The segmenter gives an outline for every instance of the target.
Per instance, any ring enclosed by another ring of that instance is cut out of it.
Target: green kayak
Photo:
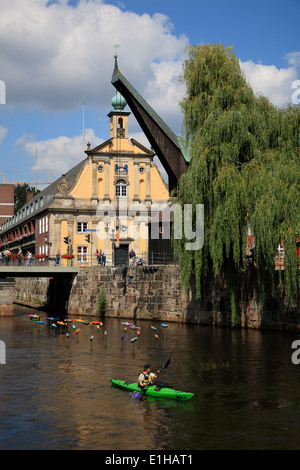
[[[191,399],[194,395],[193,393],[185,392],[178,391],[167,387],[163,387],[156,391],[156,385],[151,385],[142,393],[146,396],[150,396],[153,397],[171,399],[181,401],[186,401]],[[116,386],[127,390],[131,392],[141,392],[140,388],[136,382],[130,382],[112,379],[111,378],[111,383]]]

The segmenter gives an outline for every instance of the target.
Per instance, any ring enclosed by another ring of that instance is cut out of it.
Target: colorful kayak
[[[30,320],[33,321],[38,321],[40,320],[40,316],[35,314],[34,315],[32,314],[30,315],[29,316]]]
[[[178,391],[167,387],[163,387],[156,391],[156,385],[151,385],[146,389],[145,393],[143,392],[145,396],[149,396],[153,397],[160,398],[172,399],[180,401],[186,401],[191,399],[194,395],[193,393],[185,392]],[[111,383],[116,386],[127,390],[131,392],[141,392],[140,388],[136,382],[130,382],[112,379],[111,378]]]

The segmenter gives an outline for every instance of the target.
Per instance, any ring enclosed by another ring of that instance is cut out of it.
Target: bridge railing
[[[38,267],[47,266],[55,266],[67,267],[74,266],[78,267],[115,266],[149,266],[162,265],[177,264],[172,254],[152,252],[144,253],[146,252],[141,253],[137,256],[131,257],[127,254],[123,256],[117,256],[114,252],[106,254],[105,258],[100,257],[98,258],[95,254],[91,256],[86,254],[73,255],[70,257],[60,257],[52,256],[48,257],[34,256],[34,254],[31,258],[25,257],[3,257],[0,261],[0,266],[20,267],[21,266],[34,266]]]
[[[32,256],[31,258],[23,257],[2,257],[2,259],[0,259],[0,267],[3,266],[13,267],[24,266],[47,266],[54,265],[55,263],[55,259],[51,257],[47,257],[39,258]]]
[[[135,257],[131,257],[127,253],[123,255],[117,255],[113,252],[105,255],[105,259],[98,258],[94,255],[90,256],[86,255],[79,255],[75,256],[72,260],[73,265],[80,266],[115,266],[138,266],[161,265],[176,264],[176,262],[173,255],[165,253],[148,252],[144,252],[134,256]]]

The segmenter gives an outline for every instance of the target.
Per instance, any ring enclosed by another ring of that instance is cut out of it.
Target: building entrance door
[[[114,254],[114,264],[115,266],[128,265],[128,244],[120,244],[119,248],[115,247]]]

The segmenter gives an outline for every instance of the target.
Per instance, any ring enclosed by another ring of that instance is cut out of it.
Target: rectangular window
[[[127,195],[127,188],[126,181],[124,180],[118,180],[116,183],[116,197],[126,197]]]
[[[77,246],[77,262],[80,263],[87,263],[88,261],[88,246]]]
[[[77,233],[84,233],[88,228],[88,222],[77,222]]]

